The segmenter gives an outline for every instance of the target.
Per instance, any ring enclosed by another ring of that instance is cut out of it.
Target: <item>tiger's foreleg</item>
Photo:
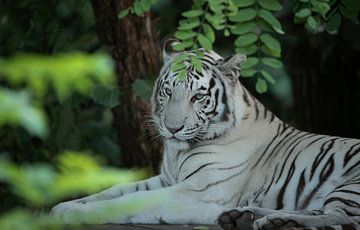
[[[219,213],[225,210],[223,207],[215,203],[206,203],[201,201],[202,196],[197,197],[189,191],[189,187],[182,183],[176,185],[155,190],[143,191],[128,194],[115,199],[97,201],[86,203],[74,203],[71,205],[60,207],[54,211],[54,215],[64,222],[71,224],[81,223],[86,224],[95,224],[114,223],[118,224],[129,223],[136,223],[159,224],[165,223],[178,224],[214,224]]]
[[[77,203],[85,204],[90,202],[113,199],[131,193],[141,191],[153,190],[168,186],[164,179],[163,181],[161,174],[157,176],[153,177],[146,180],[141,181],[132,183],[116,185],[103,191],[81,198],[74,200],[63,202],[59,204],[52,208],[52,212],[54,212],[59,208],[63,209],[67,206],[73,206]]]

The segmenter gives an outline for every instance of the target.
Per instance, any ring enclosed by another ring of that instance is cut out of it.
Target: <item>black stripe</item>
[[[218,105],[219,95],[219,89],[216,89],[214,97],[215,104],[213,108],[210,112],[205,112],[205,115],[208,115],[213,114],[211,115],[216,116],[218,113],[216,111]]]
[[[247,163],[248,163],[248,159],[247,161],[241,163],[233,166],[228,167],[214,168],[217,170],[227,170],[237,168]]]
[[[335,192],[339,192],[343,193],[354,194],[360,196],[360,192],[358,192],[351,190],[342,189],[340,190],[335,190]]]
[[[249,99],[249,97],[245,88],[243,87],[242,86],[243,92],[243,99],[247,106],[250,107],[251,105]]]
[[[299,143],[301,143],[302,139],[300,139],[307,135],[309,135],[309,133],[304,133],[304,134],[290,144],[286,149],[283,154],[284,156],[287,151],[289,147],[290,146],[296,142],[297,140],[297,142],[291,150],[287,155],[284,161],[281,169],[277,179],[276,182],[277,183],[278,183],[284,171],[286,164],[287,166],[287,161],[288,161],[290,157],[292,152]],[[301,152],[300,150],[295,158],[296,159],[297,157]]]
[[[197,169],[185,177],[182,181],[184,181],[199,171],[205,167],[211,165],[219,163],[217,162],[211,162],[213,163],[208,163],[201,166]]]
[[[146,192],[148,190],[150,190],[149,186],[146,180],[145,182],[145,188]]]
[[[256,162],[252,168],[250,169],[254,169],[260,162],[269,148],[279,135],[279,129],[280,125],[279,124],[277,132],[275,136],[273,138],[269,143],[262,154],[260,156],[256,161]]]
[[[259,114],[259,110],[258,105],[256,99],[253,98],[255,109],[255,121],[259,120],[258,119]]]
[[[272,178],[266,190],[265,189],[264,195],[266,195],[272,186],[272,184],[275,178],[275,175],[277,171],[279,164],[277,164],[273,173],[272,174]]]
[[[217,181],[206,185],[204,188],[196,190],[190,190],[188,191],[198,192],[202,192],[208,189],[209,189],[209,188],[222,183],[227,181],[237,176],[238,176],[244,172],[247,168],[246,166],[244,169],[237,173],[229,177],[222,180],[219,180]]]
[[[166,187],[165,184],[165,182],[161,179],[163,178],[158,178],[160,179],[160,183],[161,187]]]
[[[360,143],[358,143],[356,144],[351,146],[351,147],[345,154],[343,165],[344,168],[350,160],[358,153],[360,152],[360,147],[358,148],[354,151],[352,151],[355,146],[360,145]]]
[[[353,165],[344,172],[342,176],[346,176],[348,174],[355,168],[358,166],[360,166],[360,161],[359,161]]]
[[[309,204],[312,199],[316,193],[329,177],[332,173],[334,170],[334,156],[335,154],[333,153],[325,164],[320,173],[319,177],[319,181],[317,185],[305,199],[304,202],[300,208],[303,209],[305,209]]]
[[[316,170],[318,166],[327,154],[331,149],[333,146],[336,139],[339,139],[337,138],[333,138],[323,143],[320,149],[320,151],[316,157],[313,163],[311,170],[310,179],[313,177]],[[326,148],[325,146],[329,143],[330,143]]]
[[[294,160],[293,160],[288,172],[286,179],[284,183],[279,192],[277,199],[277,210],[282,209],[284,205],[284,200],[283,200],[285,192],[289,183],[292,178],[293,175],[295,171],[295,162],[297,158],[297,155]]]
[[[295,203],[296,211],[297,209],[299,200],[302,193],[303,193],[306,181],[305,180],[305,168],[302,172],[300,177],[299,178],[298,184],[297,187]]]
[[[301,132],[292,127],[292,130],[283,137],[272,149],[272,150],[268,155],[268,156],[264,162],[263,162],[262,166],[264,166],[274,153],[278,153],[277,148],[281,143],[285,140],[285,141],[281,147],[278,149],[280,149],[288,143],[289,141],[300,133]],[[298,132],[294,134],[294,135],[287,139],[288,136],[294,132],[297,131],[298,131]]]
[[[337,201],[342,203],[350,207],[359,208],[360,208],[360,204],[353,200],[346,199],[339,197],[332,197],[328,199],[324,202],[324,206],[328,205],[330,203],[335,202]]]
[[[274,120],[275,116],[273,112],[271,112],[271,118],[269,123],[270,123]]]
[[[179,168],[179,172],[181,172],[181,170],[185,162],[194,156],[198,155],[207,154],[213,154],[217,152],[197,152],[195,153],[194,153],[190,155],[189,155],[184,159]]]
[[[266,119],[268,111],[269,110],[265,107],[263,107],[264,109],[264,117],[262,118]]]

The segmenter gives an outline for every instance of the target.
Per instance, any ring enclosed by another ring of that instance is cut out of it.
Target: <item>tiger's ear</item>
[[[246,55],[244,54],[236,54],[232,56],[221,61],[220,66],[219,65],[220,70],[224,73],[224,75],[232,80],[237,80],[240,75],[240,69],[241,71],[240,64],[245,62],[246,60]]]
[[[174,47],[173,46],[180,43],[180,41],[174,38],[167,38],[163,43],[163,47],[162,52],[163,62],[165,63],[169,60],[171,56],[179,52],[180,51],[175,51]]]

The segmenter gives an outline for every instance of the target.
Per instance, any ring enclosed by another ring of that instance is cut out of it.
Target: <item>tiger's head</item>
[[[202,72],[197,72],[191,65],[189,60],[183,61],[186,67],[187,75],[186,80],[179,80],[177,76],[179,72],[174,72],[170,69],[175,57],[181,54],[178,52],[169,52],[165,47],[163,54],[164,64],[155,85],[152,98],[152,116],[160,135],[168,141],[190,144],[213,139],[223,134],[233,127],[236,121],[235,108],[235,93],[237,88],[241,88],[238,78],[240,73],[240,64],[246,60],[245,55],[237,54],[227,59],[223,59],[221,56],[214,52],[205,52],[203,57],[200,60],[202,64]],[[184,51],[195,55],[195,51]]]

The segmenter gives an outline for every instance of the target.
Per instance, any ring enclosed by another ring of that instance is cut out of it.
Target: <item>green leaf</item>
[[[134,6],[133,5],[134,12],[137,16],[141,16],[144,12],[144,11],[140,2],[141,1],[136,0],[138,1],[135,1]]]
[[[258,13],[259,17],[263,19],[272,26],[273,29],[277,32],[281,34],[284,34],[284,31],[283,31],[280,23],[277,18],[275,18],[271,12],[267,10],[260,9]]]
[[[341,4],[348,8],[348,9],[359,10],[360,0],[341,0]]]
[[[151,1],[149,0],[141,0],[141,4],[144,11],[149,11],[152,5]]]
[[[256,91],[261,94],[266,92],[267,90],[267,85],[266,81],[260,78],[258,78],[256,84]]]
[[[233,22],[243,22],[251,20],[255,18],[256,16],[256,11],[252,8],[245,8],[247,9],[242,9],[238,11],[238,13],[234,16],[229,17],[229,20]]]
[[[100,105],[104,106],[108,108],[112,108],[118,105],[120,105],[120,101],[121,93],[120,88],[109,88],[105,87],[97,86],[91,94],[91,98],[92,98],[94,102]]]
[[[196,33],[190,30],[185,30],[187,31],[180,30],[182,31],[177,31],[175,34],[175,36],[177,39],[184,40],[192,38],[196,36]]]
[[[314,30],[316,29],[318,25],[317,22],[313,16],[309,16],[307,19],[306,23],[309,27],[310,29]]]
[[[185,80],[187,77],[187,71],[185,70],[181,70],[183,71],[178,72],[177,78],[180,80]]]
[[[276,0],[258,0],[258,2],[262,8],[273,11],[278,11],[282,9],[282,7],[280,3]]]
[[[251,44],[251,45],[243,47],[236,47],[235,49],[237,53],[243,53],[247,55],[251,55],[257,52],[258,48],[256,44]]]
[[[6,89],[0,88],[0,130],[4,125],[13,126],[21,126],[31,134],[35,135],[39,137],[44,137],[47,135],[48,131],[46,116],[42,109],[31,105],[30,100],[30,95],[24,91],[18,92]]]
[[[261,70],[260,72],[261,74],[269,83],[274,84],[275,82],[275,81],[271,75],[266,71],[265,70]]]
[[[193,42],[192,39],[188,39],[190,40],[185,40],[173,46],[174,50],[179,51],[183,51],[185,49],[193,46]]]
[[[253,77],[257,72],[257,70],[253,69],[246,69],[241,71],[241,75],[239,76],[244,77]]]
[[[333,14],[327,23],[326,26],[328,32],[333,32],[337,31],[341,23],[341,17],[339,13],[337,12],[334,14]]]
[[[260,36],[260,39],[268,48],[276,53],[280,53],[281,52],[281,48],[280,44],[277,39],[273,38],[270,34],[266,33]]]
[[[340,11],[342,15],[349,19],[354,21],[356,20],[359,13],[359,10],[360,0],[342,0],[340,6]]]
[[[199,26],[200,26],[200,22],[201,21],[197,20],[193,22],[187,22],[183,24],[178,27],[178,30],[190,30]]]
[[[212,42],[210,43],[214,43],[215,41],[215,35],[214,31],[210,25],[206,23],[205,22],[202,26],[205,36]]]
[[[203,16],[204,12],[203,10],[189,10],[191,11],[187,11],[181,14],[185,17],[189,17],[188,18],[201,16],[202,14]]]
[[[225,28],[225,26],[226,18],[222,15],[212,15],[208,13],[206,13],[205,16],[206,20],[217,30],[221,30]]]
[[[262,31],[267,32],[276,32],[273,28],[269,23],[262,19],[259,19],[257,22],[257,24],[260,28]]]
[[[295,13],[295,16],[299,18],[304,18],[308,17],[311,13],[311,10],[307,8],[304,8],[299,11]]]
[[[202,65],[198,58],[194,56],[191,56],[191,63],[194,67],[197,72],[201,72],[202,70]]]
[[[325,16],[330,9],[330,6],[325,2],[321,2],[315,1],[311,3],[313,4],[312,11],[320,13],[324,18]]]
[[[194,4],[198,6],[199,7],[201,7],[205,2],[205,0],[194,0]]]
[[[197,37],[197,39],[200,45],[207,50],[212,50],[212,44],[209,38],[208,38],[202,34],[199,34]]]
[[[238,7],[245,7],[253,5],[255,2],[254,0],[233,0],[234,4]]]
[[[269,56],[278,57],[278,58],[281,57],[281,51],[275,51],[268,48],[267,46],[263,45],[262,44],[261,48],[260,48],[263,53]]]
[[[250,21],[251,22],[238,23],[234,25],[231,29],[231,31],[233,34],[240,35],[253,31],[256,27],[256,23],[252,21]]]
[[[152,94],[153,87],[154,83],[154,81],[149,80],[137,79],[133,82],[132,87],[132,91],[135,95],[147,100],[149,100]]]
[[[249,57],[251,58],[247,58],[247,59],[244,64],[243,62],[240,66],[243,69],[247,69],[256,65],[259,61],[259,59],[255,57]]]
[[[118,15],[118,19],[121,19],[125,17],[129,14],[130,8],[128,8],[125,10],[120,11]]]
[[[249,33],[249,34],[242,35],[237,38],[234,43],[237,46],[241,46],[241,47],[250,45],[251,44],[257,41],[258,40],[258,36],[257,35],[253,33]]]
[[[273,68],[282,68],[283,66],[282,62],[277,59],[273,58],[261,58],[261,62],[266,65]]]

